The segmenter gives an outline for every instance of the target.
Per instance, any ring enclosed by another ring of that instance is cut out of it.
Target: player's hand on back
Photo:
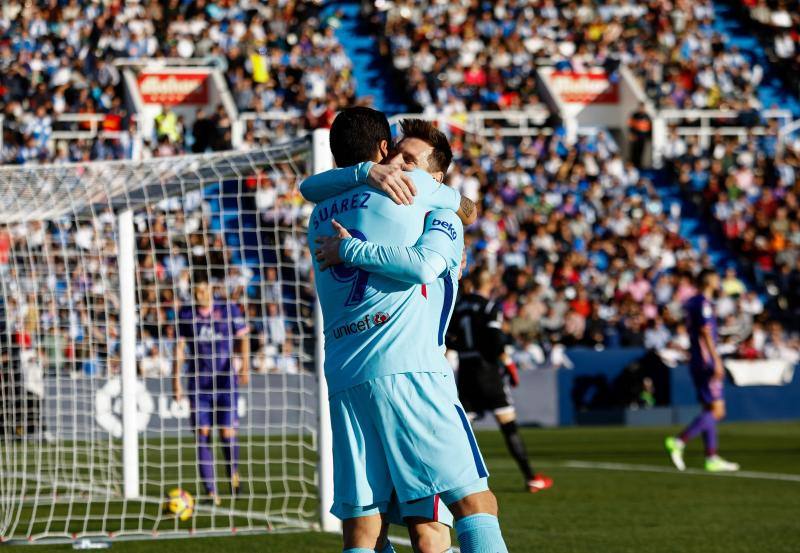
[[[467,255],[466,248],[465,248],[462,253],[462,257],[461,262],[459,268],[458,276],[458,280],[461,280],[463,275],[464,269],[466,268],[467,262]]]
[[[399,205],[411,205],[417,192],[411,178],[403,172],[404,166],[375,164],[370,168],[367,180],[369,185],[387,194],[393,201]]]
[[[343,263],[339,254],[339,250],[342,239],[351,237],[350,233],[341,225],[336,220],[332,220],[333,229],[337,232],[337,236],[323,236],[316,239],[317,247],[315,251],[315,256],[320,265],[320,270],[323,271],[331,266]]]

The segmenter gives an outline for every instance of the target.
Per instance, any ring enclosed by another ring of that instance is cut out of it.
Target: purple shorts
[[[698,401],[705,405],[709,405],[716,401],[724,400],[724,380],[715,378],[713,370],[704,370],[700,371],[692,370],[692,377],[697,393]]]
[[[237,406],[238,395],[236,391],[230,391],[206,393],[202,392],[196,392],[189,394],[192,425],[195,430],[199,428],[215,426],[225,428],[238,428],[238,421]]]

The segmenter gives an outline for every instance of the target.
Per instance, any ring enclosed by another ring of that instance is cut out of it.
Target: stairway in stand
[[[338,12],[341,14],[341,24],[335,32],[346,53],[353,63],[353,74],[356,80],[356,92],[358,97],[371,96],[375,107],[389,115],[408,112],[408,108],[401,95],[394,87],[391,78],[391,69],[381,55],[374,37],[369,32],[368,24],[363,20],[360,11],[360,1],[347,0],[329,3],[324,13],[325,16]]]

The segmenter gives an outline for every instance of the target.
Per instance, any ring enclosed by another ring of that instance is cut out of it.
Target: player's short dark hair
[[[430,171],[440,171],[446,173],[453,158],[453,154],[447,137],[432,122],[421,119],[404,119],[400,121],[403,138],[416,138],[425,142],[433,147],[433,150],[430,157],[431,161],[429,165]]]
[[[696,279],[696,285],[700,288],[705,288],[713,277],[717,276],[717,272],[713,269],[706,268],[706,269],[701,270]]]
[[[346,167],[374,159],[379,150],[380,143],[385,139],[390,146],[392,141],[390,125],[386,117],[382,112],[364,106],[358,106],[343,109],[335,118],[330,129],[330,147],[337,167]]]
[[[484,266],[481,266],[473,271],[471,275],[471,280],[473,285],[475,289],[479,289],[484,284],[491,280],[492,275],[488,268]]]

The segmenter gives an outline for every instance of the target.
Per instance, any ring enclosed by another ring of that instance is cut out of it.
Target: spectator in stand
[[[758,104],[754,92],[763,74],[758,65],[751,66],[735,47],[727,49],[724,38],[713,31],[714,12],[711,0],[643,3],[594,1],[578,3],[545,1],[480,3],[457,1],[444,3],[427,0],[377,0],[364,12],[373,24],[383,52],[389,57],[420,111],[444,112],[457,101],[461,103],[460,111],[508,109],[523,110],[538,103],[535,80],[530,74],[537,65],[550,65],[559,70],[583,72],[602,68],[614,81],[621,63],[631,68],[657,106],[691,109],[744,109]]]
[[[58,3],[36,2],[5,4],[0,14],[0,95],[5,108],[3,162],[26,163],[54,160],[75,161],[131,155],[131,150],[121,145],[131,143],[129,116],[121,101],[124,97],[120,72],[112,60],[119,58],[216,58],[224,69],[239,110],[297,115],[288,131],[294,137],[305,129],[303,115],[312,103],[322,106],[323,121],[330,118],[327,111],[355,101],[355,87],[350,70],[351,64],[333,32],[339,22],[337,13],[323,19],[321,0],[288,3],[278,0],[226,4],[173,2],[164,3],[151,0],[118,4],[70,0]],[[53,130],[89,130],[88,124],[59,122],[60,114],[99,114],[105,117],[104,129],[120,133],[97,147],[99,137],[84,141],[72,140],[65,150],[47,139]],[[163,128],[158,137],[145,137],[157,154],[185,152],[191,145],[184,142],[187,133],[177,133],[170,129],[168,146],[162,142]],[[223,131],[209,145],[216,149],[231,147],[230,121],[218,115],[215,122]],[[264,119],[250,125],[259,141],[270,137],[277,119]]]
[[[605,133],[579,139],[575,145],[568,144],[560,131],[536,137],[478,137],[449,129],[456,156],[453,169],[447,177],[451,185],[478,198],[483,209],[477,223],[465,231],[469,272],[477,266],[487,267],[497,277],[496,296],[508,322],[508,331],[521,349],[516,355],[524,366],[556,366],[565,345],[584,345],[599,348],[633,344],[653,348],[667,365],[682,361],[688,348],[682,304],[695,293],[691,280],[703,268],[712,266],[711,260],[679,236],[680,212],[666,208],[650,182],[644,179],[633,164],[623,162]],[[761,323],[781,318],[780,311],[764,307],[732,269],[726,272],[721,307],[730,323],[727,350],[732,356]],[[683,151],[702,155],[691,140]],[[791,336],[799,329],[784,325],[783,336]],[[743,174],[739,182],[745,183],[750,179]],[[776,194],[766,200],[772,205]],[[703,165],[694,168],[703,173]],[[763,339],[759,351],[763,356]]]
[[[306,233],[291,230],[303,227],[310,211],[296,202],[297,172],[287,163],[276,163],[271,177],[280,184],[274,197],[276,218],[285,226],[259,224],[258,209],[252,196],[256,193],[245,186],[241,197],[242,221],[250,220],[259,225],[253,234],[269,238],[259,247],[259,256],[274,262],[262,275],[258,266],[249,267],[246,259],[236,259],[225,245],[222,231],[212,230],[209,207],[199,194],[190,192],[135,212],[137,260],[138,334],[137,362],[141,375],[157,378],[170,373],[175,340],[175,318],[179,306],[190,300],[189,269],[197,269],[213,276],[217,295],[264,313],[264,340],[271,348],[271,371],[294,372],[313,369],[310,344],[304,351],[297,347],[303,336],[313,336],[310,324],[312,299],[309,261],[291,253],[304,247],[297,239]],[[1,318],[11,332],[26,335],[21,354],[33,365],[39,365],[50,374],[79,377],[105,376],[119,372],[119,306],[116,258],[115,216],[109,211],[103,211],[97,206],[94,219],[64,219],[44,224],[37,222],[0,225],[0,274],[7,285],[0,301],[7,316]]]
[[[211,145],[217,143],[216,134],[216,127],[212,119],[209,118],[203,109],[198,109],[192,129],[192,134],[194,141],[192,148],[192,153],[205,153],[210,149]]]
[[[691,142],[687,152],[673,160],[672,170],[685,194],[697,204],[708,218],[716,223],[716,230],[730,245],[731,251],[738,253],[739,261],[745,271],[744,277],[767,289],[769,298],[766,311],[788,325],[800,315],[800,301],[796,285],[800,280],[800,158],[800,152],[788,147],[781,155],[764,143],[769,137],[758,139],[750,137],[744,140],[715,136],[707,150],[703,150],[695,140]],[[763,309],[752,295],[744,295],[744,284],[732,271],[723,282],[723,288],[739,293],[742,308]],[[691,179],[691,169],[702,178]]]
[[[635,111],[629,116],[628,123],[629,139],[631,151],[631,159],[634,165],[640,169],[643,167],[644,154],[652,131],[652,122],[647,112],[643,103],[640,103]]]
[[[754,27],[754,31],[758,35],[770,61],[777,66],[775,74],[780,76],[795,94],[800,94],[800,2],[796,0],[747,0],[743,2],[732,4],[741,19],[746,25]]]

